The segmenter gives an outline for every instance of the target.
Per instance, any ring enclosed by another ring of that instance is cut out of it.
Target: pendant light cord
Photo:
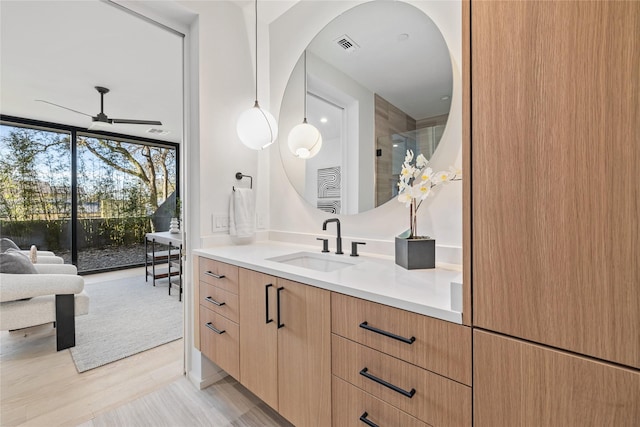
[[[307,53],[305,48],[304,53],[304,118],[303,123],[307,123]]]
[[[258,14],[257,16],[258,10],[258,0],[255,0],[255,69],[256,73],[255,78],[256,81],[255,86],[256,95],[255,96],[255,102],[258,106]]]

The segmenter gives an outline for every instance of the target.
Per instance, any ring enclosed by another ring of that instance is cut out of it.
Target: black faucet
[[[342,247],[341,229],[340,222],[338,218],[332,218],[324,221],[323,224],[322,229],[326,231],[327,228],[327,224],[331,222],[336,222],[337,224],[337,237],[336,242],[337,246],[336,250],[336,254],[343,254]]]

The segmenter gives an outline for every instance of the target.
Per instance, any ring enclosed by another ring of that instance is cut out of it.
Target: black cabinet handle
[[[360,416],[359,420],[365,424],[371,427],[379,427],[379,426],[367,418],[369,413],[365,412]]]
[[[265,323],[267,324],[272,322],[274,320],[269,318],[269,288],[273,286],[272,284],[269,284],[265,285]]]
[[[207,322],[205,326],[215,332],[215,333],[220,335],[226,332],[225,330],[219,330],[213,326],[211,322]]]
[[[409,392],[398,387],[375,376],[369,373],[368,372],[368,368],[364,367],[359,373],[363,376],[394,391],[407,397],[412,398],[416,391],[413,387]]]
[[[281,287],[277,289],[277,328],[279,329],[285,326],[281,321],[281,291],[284,290],[284,287]]]
[[[215,301],[212,297],[209,296],[204,299],[211,303],[217,306],[222,306],[226,304],[225,302],[219,302]]]
[[[371,326],[370,327],[366,321],[360,324],[359,327],[379,334],[383,335],[387,337],[401,341],[408,344],[412,344],[416,339],[413,335],[411,338],[407,338],[385,331]]]
[[[226,278],[225,277],[225,275],[219,275],[214,273],[210,271],[205,271],[204,274],[215,278],[218,279]]]

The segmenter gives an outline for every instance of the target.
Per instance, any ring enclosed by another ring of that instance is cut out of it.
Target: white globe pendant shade
[[[320,151],[322,144],[322,137],[318,129],[309,123],[305,119],[303,123],[296,126],[290,131],[288,138],[288,146],[291,152],[297,157],[305,159],[312,158]]]
[[[261,109],[256,100],[254,107],[243,112],[238,118],[236,128],[238,136],[243,144],[252,149],[256,150],[260,150],[265,148],[272,144],[276,140],[278,132],[277,124],[275,119],[268,111]]]

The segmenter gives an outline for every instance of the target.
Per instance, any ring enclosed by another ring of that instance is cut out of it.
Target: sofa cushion
[[[26,255],[22,254],[18,250],[10,248],[7,251],[0,253],[0,272],[12,274],[36,274],[38,273],[34,266]]]
[[[0,252],[4,252],[8,249],[14,249],[19,250],[19,247],[11,240],[7,238],[0,238]]]

